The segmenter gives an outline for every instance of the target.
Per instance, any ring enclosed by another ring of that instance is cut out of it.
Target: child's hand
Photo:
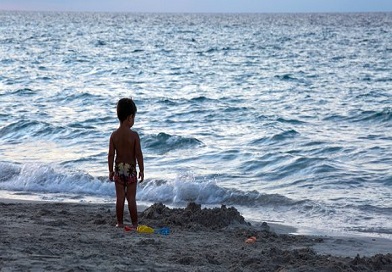
[[[139,177],[140,181],[139,180],[140,183],[143,182],[144,178],[144,172],[140,171],[139,173]]]
[[[109,180],[112,181],[113,181],[114,174],[115,173],[111,171],[109,174]]]

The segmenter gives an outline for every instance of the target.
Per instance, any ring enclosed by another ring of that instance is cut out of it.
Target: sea
[[[295,227],[298,234],[353,235],[392,238],[392,13],[224,14],[195,14],[32,12],[0,11],[0,198],[57,202],[90,203],[115,203],[114,184],[108,180],[107,154],[110,134],[120,125],[116,113],[116,103],[122,97],[132,97],[138,108],[133,129],[140,134],[145,166],[145,180],[137,186],[137,204],[146,205],[161,202],[170,207],[184,207],[190,202],[201,204],[203,208],[233,206],[250,222],[276,223]]]

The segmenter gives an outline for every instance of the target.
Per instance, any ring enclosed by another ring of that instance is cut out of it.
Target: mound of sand
[[[151,206],[141,213],[141,221],[154,223],[155,226],[157,221],[159,225],[174,226],[178,226],[191,229],[205,228],[215,230],[224,228],[233,225],[249,225],[236,209],[233,207],[227,208],[224,204],[219,208],[214,208],[210,209],[206,208],[202,209],[201,205],[191,202],[185,209],[181,208],[177,208],[170,209],[161,203],[157,203]]]

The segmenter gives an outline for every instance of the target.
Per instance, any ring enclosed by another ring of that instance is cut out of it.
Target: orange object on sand
[[[255,243],[257,239],[256,238],[255,236],[252,236],[248,238],[245,240],[245,243],[250,244]]]

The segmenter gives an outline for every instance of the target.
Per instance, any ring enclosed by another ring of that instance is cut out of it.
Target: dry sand
[[[156,228],[169,227],[171,231],[170,235],[146,234],[115,228],[115,208],[113,204],[90,204],[11,202],[0,199],[0,240],[0,271],[318,271],[392,271],[391,241],[379,239],[364,239],[304,236],[276,233],[273,226],[265,223],[250,226],[235,208],[224,207],[211,209],[203,209],[198,205],[191,203],[184,209],[171,209],[161,204],[155,204],[140,213],[140,223]],[[256,236],[256,242],[251,244],[244,243],[251,236]]]

